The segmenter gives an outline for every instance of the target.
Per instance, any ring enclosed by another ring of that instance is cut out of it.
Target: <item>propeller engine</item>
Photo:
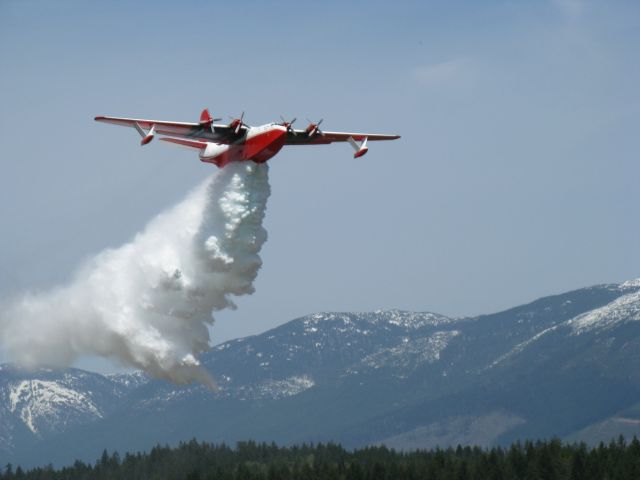
[[[241,116],[238,118],[232,118],[232,120],[229,125],[230,128],[233,129],[235,134],[238,135],[243,127],[246,127],[246,124],[243,123],[244,112],[242,112]]]
[[[320,124],[324,121],[321,119],[316,123],[311,122],[308,118],[309,125],[306,129],[305,131],[309,137],[311,137],[317,134],[321,135],[325,135],[324,134],[319,128]]]
[[[292,120],[287,122],[281,114],[280,117],[283,122],[279,124],[286,128],[287,132],[293,134],[294,136],[298,134],[295,131],[292,127],[293,123],[297,120],[297,118],[293,118]]]

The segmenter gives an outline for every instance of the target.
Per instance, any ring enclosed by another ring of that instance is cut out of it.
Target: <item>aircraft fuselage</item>
[[[206,148],[202,150],[199,157],[201,161],[214,164],[221,168],[230,162],[239,161],[246,161],[251,160],[257,163],[264,163],[279,152],[284,145],[287,137],[287,129],[281,125],[273,124],[269,124],[257,127],[249,127],[243,137],[239,138],[236,142],[229,144],[210,143]]]

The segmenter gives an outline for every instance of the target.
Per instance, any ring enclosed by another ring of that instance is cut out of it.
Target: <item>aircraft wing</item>
[[[401,137],[398,135],[376,134],[322,131],[310,136],[303,130],[295,130],[295,134],[291,131],[287,134],[286,145],[301,145],[328,144],[336,142],[351,142],[351,139],[357,141],[362,141],[366,139],[369,141],[394,140]]]
[[[156,120],[128,118],[104,116],[96,116],[96,121],[134,128],[140,132],[140,129],[149,131],[153,128],[156,133],[175,137],[190,138],[200,140],[211,141],[222,144],[230,144],[239,139],[228,125],[221,125],[184,122],[177,122]]]

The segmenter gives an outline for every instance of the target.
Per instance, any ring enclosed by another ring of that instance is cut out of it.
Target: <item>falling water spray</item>
[[[210,348],[208,325],[213,323],[212,311],[236,307],[232,297],[254,293],[253,282],[261,265],[259,253],[268,235],[262,225],[270,190],[267,165],[242,162],[229,164],[204,182],[177,205],[154,218],[132,241],[116,249],[105,250],[88,261],[76,274],[70,284],[39,293],[29,293],[0,306],[0,339],[5,350],[15,362],[27,368],[69,366],[80,356],[89,354],[107,357],[140,369],[152,376],[178,383],[198,381],[213,387],[213,380],[197,359],[198,354]]]

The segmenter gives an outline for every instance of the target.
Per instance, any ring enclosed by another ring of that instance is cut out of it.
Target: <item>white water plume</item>
[[[18,363],[26,368],[70,366],[80,355],[92,354],[111,358],[143,370],[152,376],[178,383],[197,381],[213,386],[212,378],[200,364],[195,356],[209,348],[208,325],[213,323],[212,311],[235,307],[230,297],[254,292],[253,282],[261,265],[259,252],[267,236],[262,224],[270,191],[267,165],[243,162],[229,164],[204,182],[177,205],[155,218],[128,244],[101,252],[79,270],[70,284],[44,293],[28,294],[0,307],[0,338],[5,351]]]

